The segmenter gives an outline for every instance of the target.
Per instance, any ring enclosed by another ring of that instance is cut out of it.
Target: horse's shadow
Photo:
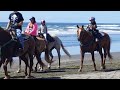
[[[100,71],[108,72],[115,71],[119,71],[120,69],[120,68],[116,69],[108,69],[102,70]]]
[[[43,78],[44,77],[40,78],[33,78],[36,79],[49,79],[47,80],[52,79],[62,79],[59,77],[49,77]]]
[[[37,77],[31,76],[30,78],[26,78],[29,79],[62,79],[59,77]],[[10,79],[26,79],[25,77],[26,76],[14,76],[10,77]],[[0,79],[4,79],[4,77],[1,77]]]
[[[45,71],[41,71],[33,72],[34,73],[48,73],[61,72],[65,72],[65,68],[61,68],[57,69],[46,69]]]

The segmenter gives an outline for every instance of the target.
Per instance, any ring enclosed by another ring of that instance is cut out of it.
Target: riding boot
[[[18,41],[18,52],[23,52],[23,47],[19,40]]]

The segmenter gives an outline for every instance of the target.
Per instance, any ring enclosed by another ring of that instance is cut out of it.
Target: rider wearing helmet
[[[98,29],[96,29],[97,27],[96,20],[95,22],[95,17],[92,17],[88,20],[92,23],[90,23],[88,29],[89,27],[88,31],[89,30],[95,38],[95,42],[97,40],[98,41],[101,39],[101,34],[100,34]],[[99,41],[98,43],[97,51],[98,50],[99,50],[100,45]],[[98,39],[96,39],[96,38],[97,38]]]
[[[95,22],[95,17],[91,17],[89,20],[96,30],[97,26],[96,21]]]
[[[89,28],[90,31],[92,31],[94,37],[98,39],[99,39],[97,36],[97,35],[99,32],[99,30],[95,28],[97,28],[96,20],[95,22],[95,17],[92,17],[88,20],[92,23],[90,23],[88,28]]]

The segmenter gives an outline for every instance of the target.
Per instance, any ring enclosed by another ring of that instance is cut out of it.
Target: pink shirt
[[[37,23],[35,23],[33,24],[33,28],[31,28],[29,27],[30,23],[29,23],[25,31],[26,32],[31,35],[36,36],[38,35],[38,27]]]

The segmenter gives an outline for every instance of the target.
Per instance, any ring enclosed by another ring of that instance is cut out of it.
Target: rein
[[[4,44],[0,46],[0,57],[1,55],[1,49],[13,41],[13,39],[10,40]]]
[[[1,46],[0,48],[4,47],[13,41],[13,39],[10,40]]]

